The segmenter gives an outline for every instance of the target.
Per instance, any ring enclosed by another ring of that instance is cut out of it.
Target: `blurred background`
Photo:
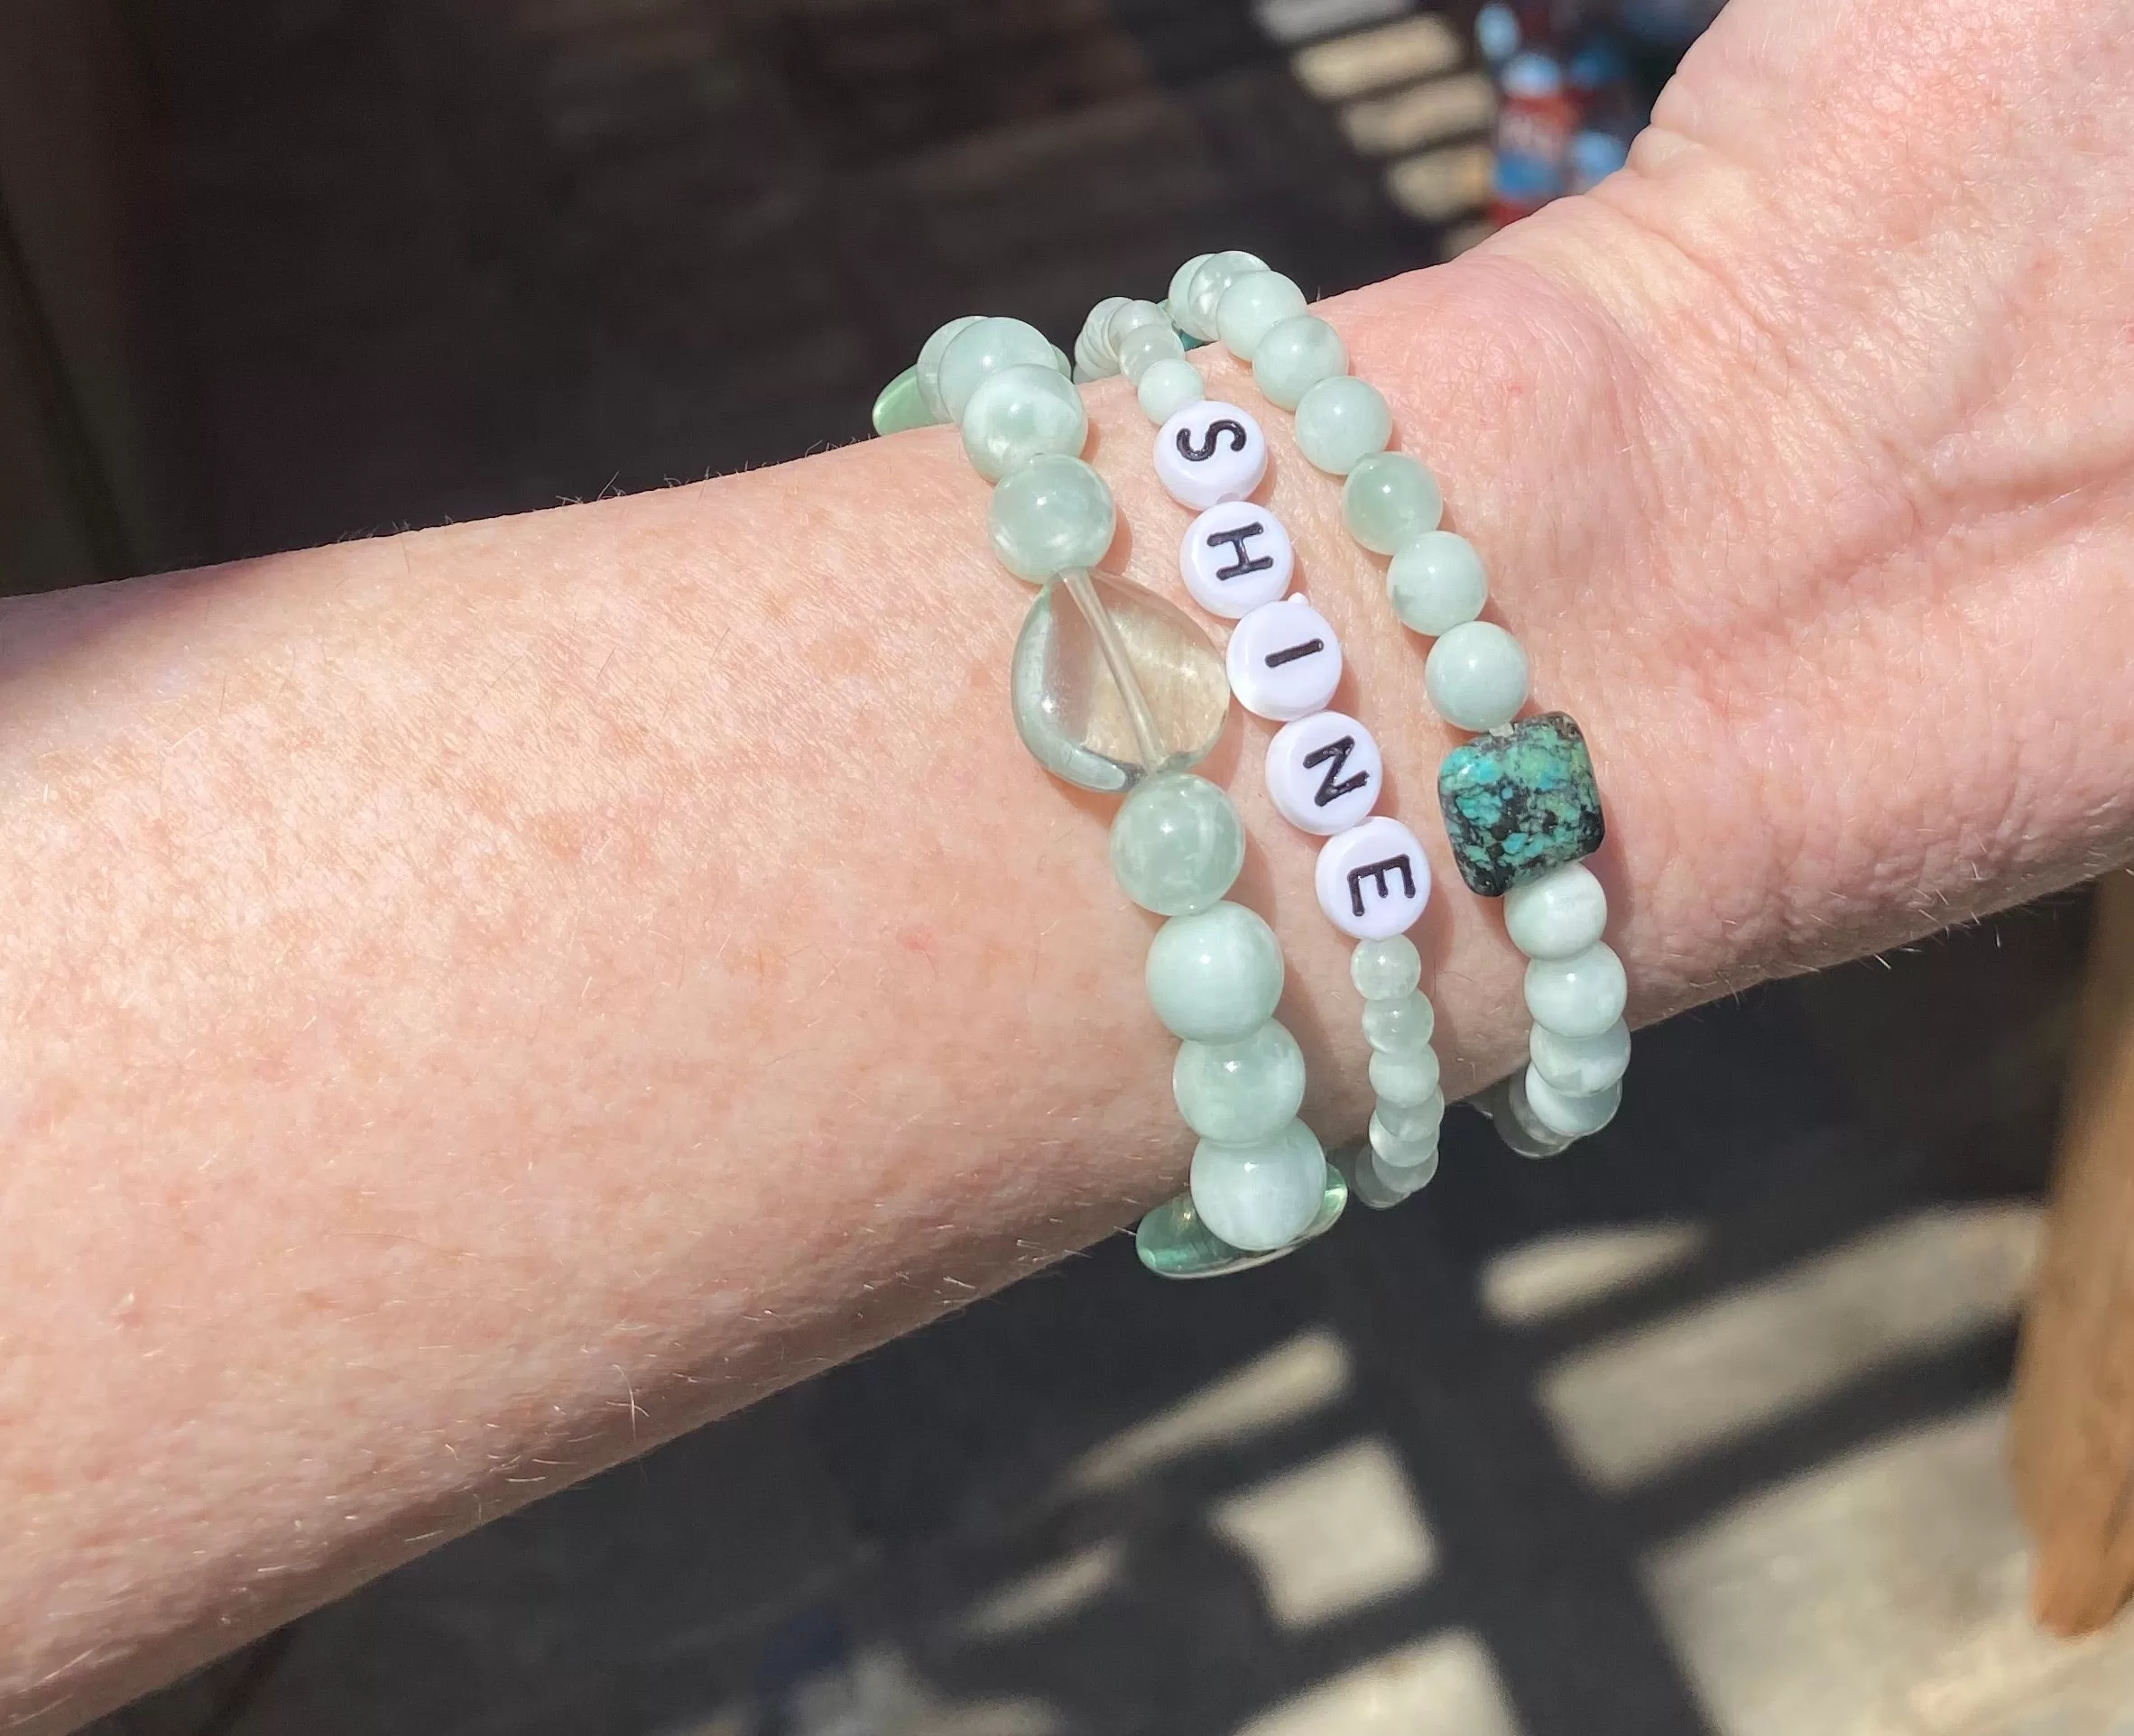
[[[2115,1637],[2059,1647],[2025,1619],[2023,1542],[2001,1469],[2004,1395],[2035,1245],[2090,910],[2077,894],[1844,972],[1760,990],[1651,1032],[1619,1122],[1559,1165],[1518,1161],[1464,1113],[1448,1121],[1442,1177],[1415,1205],[1353,1221],[1292,1260],[1216,1287],[1164,1287],[1141,1274],[1125,1237],[894,1346],[447,1547],[99,1726],[106,1736],[2134,1736],[2134,1651]],[[1615,163],[1703,9],[1653,0],[1601,21],[1538,5],[1435,9],[1407,0],[5,0],[0,6],[0,586],[26,590],[658,486],[861,437],[872,396],[950,313],[1013,311],[1067,342],[1099,295],[1158,292],[1186,254],[1242,245],[1325,293],[1435,262]]]

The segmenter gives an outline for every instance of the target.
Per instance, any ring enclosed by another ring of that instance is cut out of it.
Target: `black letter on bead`
[[[1267,667],[1272,669],[1322,651],[1325,648],[1325,641],[1318,639],[1313,639],[1267,655],[1264,660]]]
[[[1352,870],[1347,876],[1353,916],[1360,919],[1366,914],[1361,882],[1367,877],[1374,880],[1379,898],[1382,900],[1392,897],[1388,873],[1398,871],[1403,881],[1405,896],[1411,899],[1415,896],[1416,883],[1409,857],[1405,853],[1393,858]]]
[[[1369,781],[1369,772],[1361,771],[1337,782],[1355,743],[1354,736],[1345,735],[1316,750],[1303,757],[1302,765],[1309,769],[1332,760],[1314,799],[1316,806],[1325,808],[1340,797],[1365,787]]]
[[[1190,462],[1205,462],[1214,456],[1217,448],[1218,436],[1226,432],[1230,437],[1230,445],[1232,452],[1242,452],[1248,444],[1248,436],[1244,426],[1234,420],[1224,418],[1210,423],[1205,431],[1204,442],[1196,447],[1193,441],[1190,429],[1181,427],[1176,438],[1177,448],[1181,457]]]
[[[1232,563],[1216,570],[1214,577],[1219,580],[1227,580],[1254,572],[1270,569],[1275,565],[1271,557],[1247,557],[1243,547],[1246,540],[1265,532],[1265,523],[1256,522],[1234,529],[1210,532],[1205,540],[1209,544],[1228,543],[1232,548]]]

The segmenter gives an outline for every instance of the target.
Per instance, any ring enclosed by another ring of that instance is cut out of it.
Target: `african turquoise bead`
[[[916,365],[901,373],[882,391],[874,403],[871,420],[876,435],[886,435],[931,424],[935,420],[919,391]]]
[[[1055,365],[1055,348],[1036,328],[1011,318],[983,317],[955,334],[942,351],[938,365],[938,394],[947,419],[961,423],[973,393],[986,378],[1004,368],[1020,365],[1036,365],[1050,369]]]
[[[1528,719],[1455,748],[1441,764],[1439,799],[1455,861],[1468,887],[1481,896],[1495,897],[1596,851],[1604,838],[1604,824],[1590,756],[1575,722],[1566,714],[1552,713]]]
[[[1259,1254],[1240,1250],[1216,1237],[1200,1220],[1189,1192],[1175,1196],[1144,1216],[1136,1231],[1136,1251],[1144,1267],[1158,1276],[1182,1280],[1228,1275],[1264,1264],[1329,1231],[1343,1214],[1349,1191],[1346,1177],[1326,1164],[1321,1201],[1312,1224],[1287,1248]]]
[[[1182,358],[1159,361],[1146,371],[1137,387],[1137,401],[1146,418],[1160,426],[1186,406],[1205,400],[1206,394],[1205,378],[1192,363]]]
[[[1093,467],[1066,453],[1048,453],[1033,457],[1001,479],[988,507],[988,533],[997,556],[1010,570],[1025,578],[1039,582],[1066,570],[1093,567],[1109,549],[1116,530],[1116,509],[1109,488]]]
[[[1250,362],[1265,334],[1279,322],[1304,313],[1307,304],[1303,292],[1294,282],[1279,272],[1262,270],[1233,277],[1216,305],[1215,335],[1239,359]]]
[[[1307,1232],[1318,1214],[1326,1190],[1326,1162],[1319,1140],[1300,1120],[1291,1119],[1269,1138],[1248,1143],[1231,1143],[1204,1139],[1196,1148],[1191,1165],[1190,1192],[1199,1218],[1216,1237],[1245,1251],[1270,1251],[1289,1245]]]
[[[1216,785],[1187,772],[1169,772],[1146,779],[1122,803],[1110,831],[1110,859],[1116,882],[1132,900],[1159,914],[1175,917],[1206,910],[1224,896],[1242,869],[1244,846],[1243,826],[1226,794]]]
[[[1394,555],[1388,571],[1388,593],[1398,618],[1413,632],[1435,638],[1478,617],[1489,593],[1483,566],[1473,545],[1455,533],[1437,529],[1423,533],[1403,544]]]
[[[1303,393],[1295,409],[1295,431],[1298,443],[1307,459],[1323,472],[1345,476],[1365,458],[1384,451],[1391,436],[1391,412],[1383,396],[1366,381],[1344,374],[1320,380]]]
[[[1339,335],[1326,321],[1311,314],[1300,314],[1273,326],[1259,341],[1253,359],[1254,380],[1265,397],[1283,409],[1295,410],[1310,389],[1321,382],[1347,373],[1347,354]]]
[[[1145,981],[1150,1002],[1164,1025],[1178,1038],[1205,1042],[1229,1042],[1249,1036],[1273,1015],[1284,987],[1284,965],[1275,933],[1257,913],[1234,902],[1218,901],[1205,910],[1167,920],[1151,943],[1146,962]]]
[[[1437,527],[1442,512],[1442,494],[1434,476],[1418,461],[1405,454],[1383,452],[1361,459],[1349,473],[1343,489],[1343,514],[1352,535],[1367,549],[1382,555],[1393,555],[1407,542]]]
[[[1217,1044],[1183,1042],[1173,1067],[1174,1095],[1183,1118],[1197,1135],[1224,1144],[1250,1145],[1272,1137],[1298,1113],[1305,1088],[1305,1062],[1294,1038],[1277,1020],[1270,1020],[1244,1039]]]
[[[998,481],[1039,456],[1078,457],[1087,438],[1087,418],[1078,389],[1054,368],[1037,365],[1013,365],[989,374],[971,394],[962,419],[963,443],[973,466],[990,481]]]
[[[1525,974],[1524,991],[1528,1009],[1536,1021],[1554,1032],[1573,1039],[1598,1038],[1623,1017],[1627,1000],[1627,982],[1621,961],[1604,941],[1565,960],[1531,960]]]
[[[1416,992],[1421,978],[1421,956],[1414,943],[1405,934],[1389,938],[1360,941],[1351,956],[1351,979],[1357,992],[1368,1001],[1396,1000]]]
[[[1434,1010],[1427,997],[1417,992],[1398,997],[1367,1002],[1361,1020],[1367,1042],[1377,1052],[1390,1054],[1411,1054],[1428,1046],[1435,1024]]]
[[[1435,707],[1446,721],[1460,728],[1480,732],[1508,726],[1525,702],[1529,686],[1529,664],[1525,651],[1512,633],[1492,623],[1472,620],[1451,629],[1435,642],[1425,662],[1425,687]]]

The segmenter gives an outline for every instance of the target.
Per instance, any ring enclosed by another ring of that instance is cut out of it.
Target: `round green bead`
[[[1206,910],[1223,898],[1242,869],[1245,844],[1242,824],[1225,792],[1212,782],[1186,772],[1167,772],[1145,780],[1126,798],[1114,819],[1110,836],[1110,859],[1116,882],[1134,902],[1159,915],[1177,917]]]
[[[1261,337],[1253,360],[1254,378],[1263,394],[1281,408],[1294,410],[1309,389],[1323,381],[1347,373],[1348,361],[1344,345],[1332,327],[1315,315],[1301,314],[1276,324]]]
[[[1372,1089],[1382,1101],[1405,1107],[1423,1104],[1439,1091],[1440,1066],[1432,1048],[1426,1045],[1400,1053],[1373,1053],[1368,1068]]]
[[[1159,360],[1144,373],[1137,387],[1137,400],[1147,419],[1159,425],[1187,405],[1206,399],[1206,380],[1193,362],[1181,358]]]
[[[1319,381],[1306,392],[1296,406],[1295,430],[1299,448],[1308,461],[1323,471],[1345,477],[1362,460],[1384,451],[1391,437],[1390,410],[1382,395],[1367,382],[1344,374]]]
[[[1442,512],[1442,494],[1434,476],[1414,458],[1400,453],[1381,453],[1362,459],[1349,474],[1343,491],[1344,515],[1352,535],[1368,549],[1391,556],[1406,543],[1437,527]]]
[[[1244,273],[1231,280],[1216,305],[1216,337],[1242,360],[1252,361],[1261,340],[1273,327],[1305,311],[1307,304],[1303,292],[1294,282],[1279,272],[1264,270]]]
[[[1429,637],[1438,637],[1478,617],[1487,599],[1487,579],[1479,554],[1465,539],[1451,531],[1432,529],[1405,542],[1394,555],[1388,571],[1388,593],[1397,616],[1411,630]]]
[[[1094,567],[1110,548],[1116,528],[1115,507],[1108,486],[1093,468],[1076,457],[1048,453],[1033,458],[1005,476],[994,489],[988,513],[988,532],[997,556],[1010,570],[1029,580],[1041,581],[1067,570]]]
[[[1183,1119],[1200,1137],[1227,1145],[1251,1145],[1271,1138],[1298,1115],[1305,1091],[1305,1062],[1296,1040],[1277,1020],[1270,1020],[1246,1038],[1227,1043],[1183,1042],[1173,1068],[1174,1095]]]
[[[1435,1024],[1434,1010],[1427,997],[1416,992],[1393,999],[1372,1001],[1364,1008],[1362,1023],[1368,1044],[1379,1053],[1409,1054],[1428,1046]]]
[[[1326,1167],[1320,1141],[1300,1120],[1292,1119],[1269,1138],[1243,1145],[1203,1139],[1196,1151],[1191,1165],[1190,1191],[1199,1220],[1221,1240],[1247,1252],[1267,1252],[1289,1245],[1307,1233],[1319,1214],[1326,1190]]]
[[[1397,1000],[1416,991],[1420,982],[1421,960],[1418,949],[1406,935],[1359,942],[1351,956],[1351,979],[1358,993],[1368,1001]]]
[[[1158,933],[1148,954],[1144,977],[1150,1002],[1165,1026],[1179,1038],[1208,1043],[1232,1041],[1250,1035],[1272,1016],[1284,987],[1284,964],[1275,933],[1257,913],[1238,904],[1220,900],[1204,911],[1170,919]]]
[[[980,321],[985,316],[964,314],[943,323],[925,340],[914,368],[916,382],[930,422],[952,420],[941,396],[940,374],[942,360],[948,345],[965,331]]]
[[[1049,365],[1021,364],[999,370],[986,377],[971,394],[962,420],[963,444],[973,466],[989,480],[998,481],[1033,458],[1046,454],[1077,457],[1086,440],[1088,423],[1080,392]]]
[[[936,420],[922,399],[916,365],[899,374],[878,395],[872,414],[872,424],[877,435],[886,435],[931,424]]]
[[[955,334],[939,356],[937,389],[948,420],[961,423],[973,393],[986,378],[1006,367],[1025,364],[1053,367],[1054,347],[1040,331],[1022,321],[1002,317],[982,317]]]

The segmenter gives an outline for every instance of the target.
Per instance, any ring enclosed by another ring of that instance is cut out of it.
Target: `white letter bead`
[[[1261,606],[1243,618],[1231,635],[1226,655],[1227,676],[1237,700],[1256,716],[1280,723],[1304,717],[1326,707],[1338,686],[1342,671],[1342,651],[1333,628],[1300,595]]]
[[[1326,836],[1346,830],[1368,817],[1378,799],[1383,771],[1381,753],[1368,729],[1343,713],[1326,711],[1286,725],[1270,739],[1266,760],[1267,783],[1276,808],[1293,824],[1309,833]]]
[[[1381,815],[1330,838],[1319,853],[1315,879],[1316,892],[1325,914],[1340,930],[1356,939],[1384,939],[1404,932],[1420,918],[1431,891],[1431,873],[1426,855],[1412,832],[1397,821]]]
[[[1212,613],[1233,620],[1286,595],[1294,568],[1294,546],[1283,524],[1268,510],[1243,500],[1220,503],[1201,513],[1189,527],[1180,546],[1180,567],[1187,587],[1196,601]]]
[[[1186,405],[1166,420],[1157,436],[1154,451],[1155,467],[1167,491],[1181,503],[1197,511],[1249,495],[1264,476],[1268,456],[1264,435],[1254,419],[1241,408],[1219,401],[1205,400]]]

